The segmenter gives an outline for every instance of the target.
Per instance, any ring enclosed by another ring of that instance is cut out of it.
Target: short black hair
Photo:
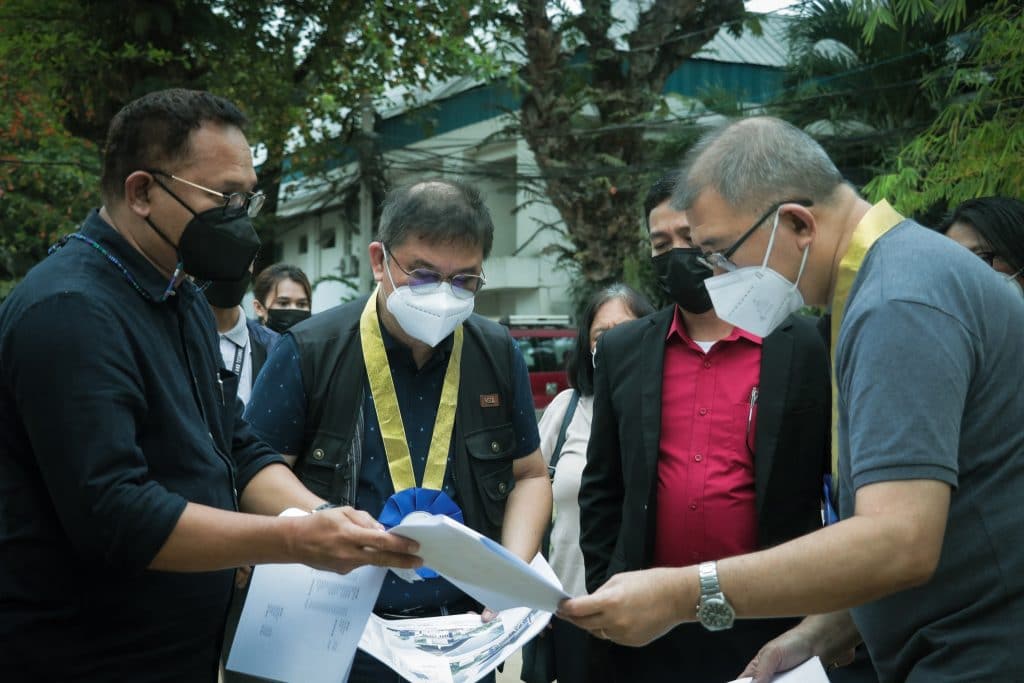
[[[648,192],[644,201],[644,222],[649,234],[651,229],[649,220],[650,214],[654,209],[665,201],[671,198],[678,184],[681,174],[680,170],[675,170],[664,175],[657,180],[651,187]]]
[[[459,243],[482,247],[484,259],[489,256],[493,242],[494,225],[480,192],[472,185],[456,179],[432,178],[394,188],[388,192],[383,203],[377,239],[390,249],[400,245],[411,235],[419,236],[431,243]]]
[[[579,322],[575,351],[571,356],[567,369],[570,384],[584,397],[594,394],[594,384],[593,379],[594,371],[590,346],[590,328],[599,309],[605,304],[615,299],[621,299],[629,311],[638,319],[654,313],[654,308],[644,296],[629,286],[621,283],[615,283],[600,290],[592,296],[584,313]],[[599,357],[597,363],[602,362]]]
[[[275,292],[279,283],[285,280],[291,280],[297,282],[303,289],[308,299],[312,300],[312,292],[310,283],[305,273],[298,267],[290,264],[278,263],[264,268],[255,279],[253,287],[254,298],[262,305],[268,309],[267,298],[270,294]]]
[[[124,182],[128,175],[138,170],[154,168],[185,158],[189,152],[189,135],[207,122],[215,122],[243,129],[247,122],[245,115],[232,103],[225,98],[203,91],[176,88],[151,92],[125,105],[114,117],[109,126],[104,152],[101,192],[104,202],[110,204],[123,197]]]
[[[990,246],[993,252],[1009,264],[1014,271],[1024,268],[1024,202],[1017,199],[997,196],[991,196],[968,200],[959,205],[943,222],[939,229],[943,234],[947,233],[952,225],[958,222],[966,224],[975,229]]]

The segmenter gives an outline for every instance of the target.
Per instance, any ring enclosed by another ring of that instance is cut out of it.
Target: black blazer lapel
[[[662,406],[662,392],[665,340],[674,315],[674,305],[665,311],[660,311],[649,318],[650,324],[644,332],[638,351],[640,355],[640,433],[642,438],[643,454],[645,469],[651,481],[655,478],[659,449]]]
[[[758,403],[755,462],[755,486],[757,513],[761,514],[774,460],[787,399],[794,344],[790,324],[786,323],[763,340],[761,365],[758,392]]]
[[[665,342],[676,309],[674,305],[664,311],[660,311],[649,317],[650,325],[645,329],[637,351],[640,355],[639,374],[636,380],[640,382],[639,430],[642,449],[638,480],[643,482],[646,488],[641,493],[647,511],[641,562],[641,567],[649,567],[652,560],[656,527],[656,514],[657,510],[655,497],[661,426],[663,377]]]

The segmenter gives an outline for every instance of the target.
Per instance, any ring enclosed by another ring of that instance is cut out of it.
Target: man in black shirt
[[[127,105],[112,121],[105,154],[101,208],[26,277],[0,309],[0,627],[0,676],[6,680],[113,681],[213,681],[234,568],[248,564],[297,562],[341,572],[367,563],[403,567],[416,566],[415,544],[387,535],[368,515],[344,507],[303,517],[274,517],[287,507],[317,509],[324,501],[301,486],[281,458],[252,434],[234,397],[236,376],[222,367],[214,322],[205,301],[186,274],[198,281],[238,279],[247,268],[260,244],[250,222],[262,204],[241,114],[230,102],[207,93],[172,89],[147,95]]]

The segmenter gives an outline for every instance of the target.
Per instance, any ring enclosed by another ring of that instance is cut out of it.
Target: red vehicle
[[[509,327],[511,335],[517,342],[525,360],[529,373],[535,409],[540,410],[546,407],[557,394],[569,387],[566,364],[575,346],[577,333],[576,329],[570,326],[569,315],[526,316],[514,315],[503,318],[501,322]]]

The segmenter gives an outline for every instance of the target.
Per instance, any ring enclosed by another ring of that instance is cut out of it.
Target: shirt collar
[[[243,311],[238,306],[239,312],[239,316],[235,325],[229,330],[221,335],[229,340],[239,347],[244,348],[248,343],[248,336],[247,321]]]
[[[96,242],[121,263],[129,275],[152,300],[158,302],[167,289],[169,278],[161,273],[115,229],[99,215],[99,210],[93,209],[82,224],[80,231],[84,236]],[[190,289],[179,285],[178,289]],[[111,262],[110,268],[117,268]]]
[[[832,303],[833,319],[840,318],[852,285],[869,250],[879,238],[905,219],[885,199],[870,208],[857,224],[851,237],[850,242],[841,260],[837,273]],[[835,315],[838,309],[839,315]]]
[[[673,336],[677,336],[681,341],[695,349],[701,349],[692,339],[687,332],[678,304],[674,308],[673,319],[666,337],[666,341],[672,340]],[[728,342],[735,341],[742,338],[758,345],[762,344],[763,340],[762,338],[747,331],[734,326],[730,334],[718,341],[723,342]]]

